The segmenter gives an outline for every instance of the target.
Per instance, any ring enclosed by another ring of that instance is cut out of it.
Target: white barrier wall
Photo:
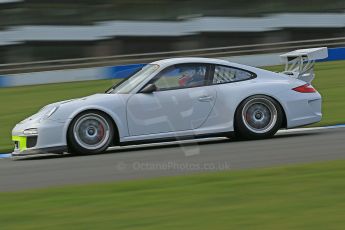
[[[103,67],[99,67],[97,68],[89,68],[79,69],[61,70],[49,71],[35,72],[29,73],[15,74],[8,76],[6,80],[8,85],[11,86],[33,85],[54,83],[65,82],[84,81],[93,80],[98,80],[106,78]]]
[[[220,59],[224,59],[228,61],[243,64],[257,67],[268,66],[277,65],[282,64],[279,55],[283,53],[274,53],[272,54],[268,54],[248,55],[239,56],[227,57],[223,57]]]
[[[81,81],[96,80],[105,79],[120,78],[124,78],[120,76],[115,76],[116,72],[111,70],[115,67],[97,67],[95,68],[72,69],[64,70],[44,71],[40,72],[36,72],[17,74],[8,75],[4,76],[0,76],[0,87],[11,87],[29,85],[48,84],[52,83],[69,82]],[[254,66],[260,66],[275,65],[280,64],[279,54],[264,54],[262,55],[251,55],[232,57],[220,57],[223,59],[233,62]],[[122,75],[126,77],[126,74]]]
[[[78,69],[60,70],[37,72],[0,76],[0,87],[10,87],[28,85],[33,85],[66,82],[82,81],[120,78],[125,78],[138,68],[139,68],[144,64],[131,64],[133,65],[103,67],[87,68]],[[273,53],[269,54],[264,54],[250,55],[227,57],[219,57],[229,61],[258,67],[265,66],[277,65],[281,64],[281,60],[278,56],[282,53]],[[329,56],[325,61],[341,60],[345,60],[345,46],[340,48],[334,48],[328,49]]]

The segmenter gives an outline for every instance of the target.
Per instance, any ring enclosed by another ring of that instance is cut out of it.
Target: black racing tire
[[[106,114],[100,111],[94,110],[89,110],[79,114],[74,118],[69,126],[67,134],[68,151],[73,154],[81,155],[94,154],[98,154],[103,152],[113,143],[114,137],[114,126],[112,121],[110,117]]]
[[[240,136],[239,136],[237,132],[233,131],[234,132],[230,132],[226,133],[225,137],[229,138],[231,141],[238,141],[242,140]]]
[[[235,120],[234,124],[235,134],[234,136],[238,139],[262,139],[271,137],[281,128],[283,120],[283,111],[280,104],[272,98],[264,95],[256,95],[247,98],[239,105],[236,111],[235,116]]]

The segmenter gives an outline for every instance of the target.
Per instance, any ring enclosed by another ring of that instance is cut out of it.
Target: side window
[[[158,74],[158,77],[154,83],[159,90],[177,89],[182,88],[194,87],[201,86],[205,84],[206,72],[207,67],[203,64],[180,64],[169,67]]]
[[[216,65],[218,66],[215,66],[213,81],[213,84],[217,84],[234,82],[239,81],[251,79],[253,76],[253,74],[244,70],[226,66],[222,66]]]

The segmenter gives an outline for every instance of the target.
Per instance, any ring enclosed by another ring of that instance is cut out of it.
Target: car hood
[[[132,95],[128,94],[95,94],[89,96],[60,102],[54,103],[49,105],[44,108],[45,112],[49,111],[51,109],[55,106],[59,107],[55,113],[49,119],[56,120],[64,120],[72,118],[75,114],[81,111],[88,109],[99,109],[104,111],[109,110],[113,111],[124,110],[128,99]]]
[[[66,106],[73,105],[77,104],[80,105],[80,103],[84,105],[87,104],[101,103],[105,101],[107,102],[110,101],[118,100],[118,99],[122,100],[127,98],[129,96],[126,94],[94,94],[92,95],[80,98],[72,99],[58,102],[48,105],[49,107],[58,106]]]
[[[91,106],[95,107],[101,106],[108,107],[109,104],[122,104],[126,102],[129,95],[121,94],[96,94],[85,97],[79,98],[61,101],[49,104],[40,109],[38,112],[25,119],[17,124],[29,123],[27,122],[34,123],[39,123],[44,116],[48,112],[55,107],[58,107],[57,111],[48,119],[55,120],[68,119],[71,114],[78,109],[85,107]]]

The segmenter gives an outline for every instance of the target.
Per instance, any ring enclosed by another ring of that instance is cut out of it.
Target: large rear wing
[[[308,83],[311,83],[315,76],[314,72],[314,68],[315,60],[319,60],[324,59],[328,57],[328,52],[327,47],[321,47],[317,48],[302,49],[293,51],[280,55],[281,59],[285,64],[285,69],[282,73],[290,76],[304,81]]]

